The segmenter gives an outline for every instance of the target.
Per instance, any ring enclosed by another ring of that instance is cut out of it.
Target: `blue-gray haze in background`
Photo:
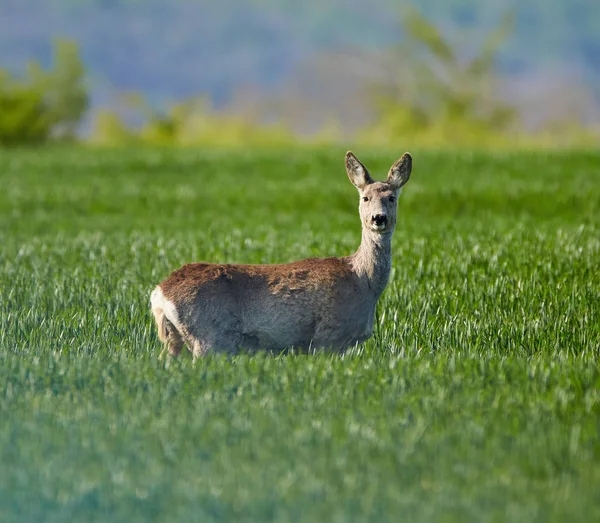
[[[251,85],[267,89],[276,85],[301,62],[326,51],[349,50],[376,51],[385,49],[400,38],[398,18],[403,8],[412,2],[405,0],[191,0],[0,0],[0,66],[15,71],[22,70],[26,61],[33,59],[49,64],[53,37],[67,37],[78,41],[90,77],[93,104],[99,104],[111,93],[127,90],[142,91],[156,104],[206,92],[216,106],[226,103],[238,86]],[[521,77],[532,75],[541,70],[554,70],[577,74],[598,97],[600,74],[600,0],[416,0],[411,3],[430,19],[444,29],[493,27],[506,9],[513,9],[516,16],[515,32],[504,45],[498,67],[503,74]]]

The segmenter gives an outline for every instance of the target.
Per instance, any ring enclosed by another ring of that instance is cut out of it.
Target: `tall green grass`
[[[392,277],[378,307],[374,338],[343,355],[210,357],[195,364],[187,355],[175,361],[158,361],[160,347],[149,311],[149,294],[154,285],[183,263],[196,260],[261,263],[352,253],[360,238],[356,192],[345,176],[342,150],[302,149],[269,151],[151,150],[100,151],[95,150],[0,151],[0,521],[413,521],[593,521],[600,518],[600,262],[600,154],[592,153],[414,152],[414,173],[400,200]],[[376,177],[382,178],[401,151],[355,151]]]

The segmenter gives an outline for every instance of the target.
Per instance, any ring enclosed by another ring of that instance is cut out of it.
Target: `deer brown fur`
[[[152,293],[151,304],[158,328],[159,337],[166,345],[171,355],[178,356],[185,342],[196,358],[212,350],[230,352],[241,350],[328,349],[340,350],[364,341],[372,335],[376,303],[387,284],[391,268],[391,240],[396,222],[397,199],[402,187],[409,179],[412,169],[412,157],[406,152],[392,167],[385,182],[374,182],[364,165],[349,151],[346,155],[346,169],[351,182],[357,187],[360,197],[359,211],[362,224],[362,242],[354,255],[338,258],[312,258],[286,264],[258,265],[194,263],[182,266],[156,287]]]

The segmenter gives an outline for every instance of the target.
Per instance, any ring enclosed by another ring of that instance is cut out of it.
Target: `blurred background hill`
[[[172,127],[188,113],[217,114],[244,135],[248,126],[275,125],[272,136],[372,137],[415,124],[421,117],[423,102],[407,101],[407,92],[422,92],[421,84],[410,80],[423,72],[416,67],[421,56],[402,47],[407,40],[407,25],[415,21],[410,6],[418,8],[418,21],[431,25],[415,36],[436,60],[427,70],[450,90],[456,89],[456,80],[448,80],[448,66],[455,69],[449,75],[459,78],[474,58],[485,56],[485,80],[494,79],[488,95],[515,111],[520,129],[529,132],[555,132],[558,127],[596,132],[600,124],[600,2],[596,0],[424,0],[417,2],[385,0],[224,0],[217,2],[210,0],[1,0],[0,7],[0,68],[17,79],[28,74],[27,64],[36,61],[42,71],[51,69],[56,61],[56,38],[75,43],[87,93],[76,134],[107,140],[111,133],[124,137],[128,130],[154,119],[155,125],[146,135],[166,140],[175,135]],[[408,103],[410,112],[369,133],[362,132]],[[502,27],[508,13],[511,17],[500,37],[489,44],[489,36]],[[455,114],[446,101],[434,111]],[[453,51],[438,53],[440,43]],[[432,42],[428,31],[433,27],[436,33]],[[487,45],[494,45],[493,52],[486,55]],[[212,119],[199,126],[212,127]],[[498,124],[496,112],[490,125]],[[436,139],[448,135],[445,129]]]

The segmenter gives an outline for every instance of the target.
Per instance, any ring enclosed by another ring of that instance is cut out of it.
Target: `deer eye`
[[[362,198],[364,202],[370,201],[369,200],[369,198],[365,196],[365,197]]]
[[[393,203],[397,200],[396,199],[394,196],[390,196],[389,199],[390,202]]]

